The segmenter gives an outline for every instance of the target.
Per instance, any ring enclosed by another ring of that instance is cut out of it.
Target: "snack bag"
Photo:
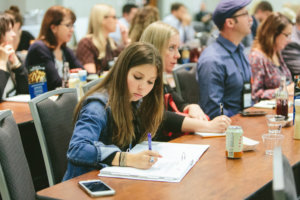
[[[28,78],[29,86],[29,91],[31,99],[32,99],[35,97],[48,91],[47,88],[47,83],[46,76],[45,67],[40,65],[29,66]]]

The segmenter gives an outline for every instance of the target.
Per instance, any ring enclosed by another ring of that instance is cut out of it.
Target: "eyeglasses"
[[[103,18],[111,18],[116,19],[118,18],[114,15],[110,16],[106,16]]]
[[[70,29],[74,28],[74,24],[73,23],[70,23],[66,24],[59,24],[62,25],[68,28],[69,29]]]
[[[249,17],[250,16],[248,12],[249,11],[246,12],[241,14],[235,15],[234,15],[230,18],[236,18],[242,16],[248,16]]]
[[[288,33],[281,32],[285,37],[289,39],[290,37],[291,39],[291,33],[288,34]]]

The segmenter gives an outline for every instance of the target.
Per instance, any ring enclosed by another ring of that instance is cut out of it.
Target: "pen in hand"
[[[223,108],[223,104],[221,102],[220,104],[220,115],[224,115]]]
[[[148,133],[148,149],[151,150],[152,150],[151,139],[152,141],[151,134],[152,133]]]

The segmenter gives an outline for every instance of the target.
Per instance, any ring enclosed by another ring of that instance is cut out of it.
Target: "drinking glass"
[[[275,147],[280,146],[281,146],[282,143],[284,138],[284,135],[280,134],[273,134],[267,133],[269,134],[263,134],[262,137],[263,142],[265,149],[265,154],[268,155],[273,155],[273,151]]]
[[[271,134],[280,134],[281,132],[282,127],[286,124],[285,117],[286,116],[280,115],[266,115],[268,127],[268,132]]]

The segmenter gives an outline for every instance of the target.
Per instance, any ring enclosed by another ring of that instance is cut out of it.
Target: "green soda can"
[[[229,158],[241,158],[243,154],[243,150],[242,152],[243,147],[243,143],[242,139],[243,131],[241,127],[242,126],[229,126],[226,131],[226,157]]]

